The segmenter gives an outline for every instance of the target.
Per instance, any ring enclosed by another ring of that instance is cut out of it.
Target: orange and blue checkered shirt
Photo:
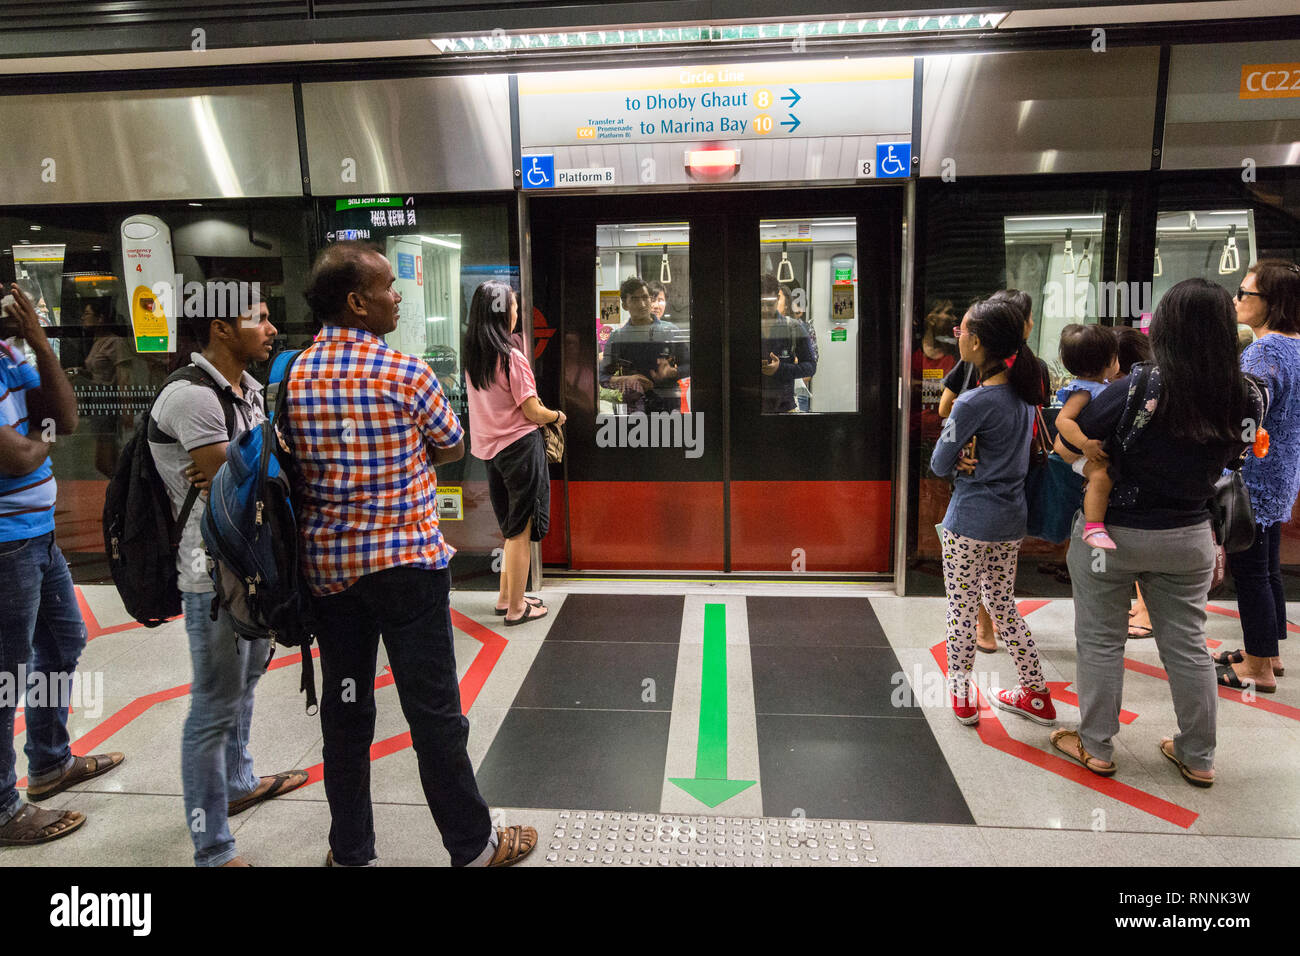
[[[342,592],[363,576],[397,566],[445,568],[454,552],[439,532],[436,504],[436,477],[426,445],[452,446],[462,439],[463,431],[434,374],[425,361],[392,348],[376,335],[365,330],[326,326],[292,367],[286,387],[291,448],[298,464],[302,495],[298,526],[302,537],[304,570],[312,592],[320,596]]]

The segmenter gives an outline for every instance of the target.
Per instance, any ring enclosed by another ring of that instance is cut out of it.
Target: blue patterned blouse
[[[1264,526],[1289,521],[1300,487],[1300,340],[1277,334],[1267,334],[1243,351],[1241,359],[1242,369],[1267,381],[1270,392],[1270,405],[1264,423],[1269,435],[1269,451],[1265,458],[1257,459],[1248,452],[1242,474],[1248,489],[1256,522]]]

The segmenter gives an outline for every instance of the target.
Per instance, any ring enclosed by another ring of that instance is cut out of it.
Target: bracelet
[[[552,420],[551,424],[558,424],[560,417],[560,412],[557,410],[555,414],[555,418]]]

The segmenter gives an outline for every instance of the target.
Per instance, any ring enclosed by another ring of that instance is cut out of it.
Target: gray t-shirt
[[[183,472],[194,462],[189,453],[195,449],[216,443],[225,443],[265,420],[261,385],[245,371],[240,380],[243,398],[230,393],[234,403],[233,435],[227,436],[225,416],[221,401],[210,386],[181,381],[173,382],[164,387],[153,407],[152,416],[159,429],[178,440],[173,443],[149,442],[154,461],[171,499],[173,518],[178,518],[191,485]],[[200,530],[200,521],[205,501],[201,498],[196,501],[181,537],[177,558],[179,590],[189,593],[207,593],[214,589],[207,570],[207,558]],[[230,390],[229,382],[200,353],[191,353],[191,361],[210,375],[222,389]]]

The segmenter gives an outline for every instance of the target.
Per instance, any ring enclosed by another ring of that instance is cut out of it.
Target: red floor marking
[[[1300,720],[1300,708],[1278,703],[1258,695],[1254,701],[1244,700],[1242,692],[1219,685],[1218,692],[1220,698],[1239,703],[1295,720]],[[1124,665],[1127,669],[1163,680],[1168,681],[1168,674],[1160,668],[1124,657]],[[1236,618],[1238,613],[1229,609],[1207,604],[1208,611]],[[1039,602],[1024,601],[1021,605],[1035,604],[1037,606],[1021,611],[1022,616],[1050,602],[1043,601]],[[1216,647],[1222,642],[1207,641],[1207,646]],[[1288,623],[1288,628],[1300,631],[1300,627]],[[946,668],[946,658],[940,662],[941,667]]]
[[[87,756],[96,747],[158,703],[188,695],[192,684],[188,683],[152,693],[136,699],[95,726],[72,742],[71,749],[76,756]],[[273,661],[267,666],[269,671],[301,662],[301,653],[296,653]],[[22,788],[27,784],[25,775],[15,786]],[[313,648],[312,657],[319,658],[319,648]]]
[[[477,640],[483,645],[460,682],[460,694],[463,714],[467,715],[508,643],[504,637],[452,608],[451,615],[454,627]],[[408,731],[372,744],[370,751],[371,762],[413,746],[411,736]],[[307,768],[308,780],[303,786],[309,786],[323,780],[323,762]],[[376,688],[393,683],[391,668],[386,666],[388,673],[379,677],[376,682]]]
[[[1100,777],[1068,758],[1051,754],[1016,740],[1009,735],[992,709],[985,701],[982,693],[977,692],[980,698],[980,719],[976,729],[982,743],[1043,769],[1186,829],[1197,819],[1198,813],[1169,802],[1112,778]],[[932,655],[944,674],[947,668],[945,641],[931,647]]]
[[[1230,609],[1219,607],[1212,605],[1207,605],[1207,611],[1229,617],[1239,619],[1240,617],[1239,613]],[[1291,632],[1300,633],[1300,625],[1293,624],[1287,621],[1287,630]]]
[[[1295,720],[1300,720],[1300,708],[1279,703],[1257,694],[1255,700],[1244,700],[1242,691],[1219,685],[1217,689],[1219,698],[1239,703]],[[1125,658],[1124,662],[1126,668],[1145,675],[1168,681],[1168,674],[1160,668]]]
[[[79,586],[74,589],[81,614],[87,630],[87,642],[99,636],[118,633],[144,627],[145,626],[133,620],[125,623],[108,627],[104,627],[99,624]],[[180,619],[181,615],[167,620],[175,620]]]
[[[1076,694],[1066,689],[1071,686],[1071,682],[1046,682],[1054,701],[1058,700],[1077,708],[1079,702]],[[1139,714],[1121,709],[1119,720],[1122,724],[1130,724],[1138,718]]]
[[[1023,617],[1051,603],[1051,600],[1024,600],[1017,603],[1017,610],[1020,614]]]

